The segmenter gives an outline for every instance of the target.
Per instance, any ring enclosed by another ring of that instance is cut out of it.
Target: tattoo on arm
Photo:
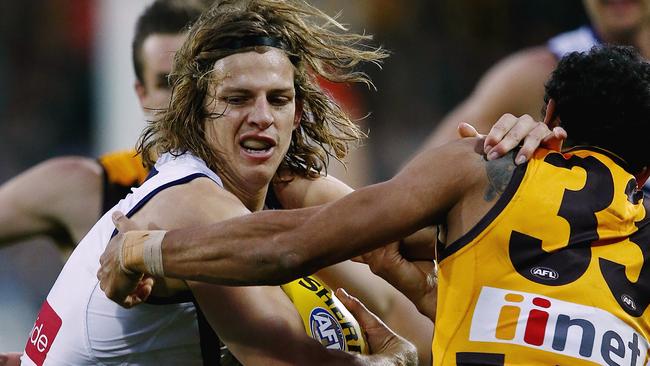
[[[516,151],[511,151],[501,158],[495,160],[487,161],[485,165],[487,175],[489,184],[484,195],[484,200],[488,202],[495,200],[504,192],[509,182],[516,167],[514,162],[514,158]]]

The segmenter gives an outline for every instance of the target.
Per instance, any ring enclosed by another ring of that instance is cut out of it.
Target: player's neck
[[[263,209],[268,188],[268,184],[260,187],[253,188],[243,184],[235,184],[227,179],[221,178],[225,188],[233,194],[243,203],[246,208],[252,212],[258,211]]]

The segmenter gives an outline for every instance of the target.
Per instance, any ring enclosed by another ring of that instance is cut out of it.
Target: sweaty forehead
[[[274,88],[293,88],[293,83],[294,71],[293,66],[283,51],[272,48],[262,52],[252,51],[234,54],[216,61],[213,70],[213,76],[217,82],[222,87],[252,88],[266,86],[271,86]]]

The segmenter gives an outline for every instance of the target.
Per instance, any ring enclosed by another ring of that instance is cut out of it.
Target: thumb
[[[463,122],[458,125],[457,131],[460,137],[464,138],[467,137],[481,137],[481,136],[478,132],[472,125],[468,123]]]
[[[130,219],[125,216],[122,212],[118,211],[114,211],[112,214],[112,220],[116,227],[119,232],[125,232],[135,230],[139,229],[134,222]]]
[[[386,327],[377,316],[372,313],[356,298],[350,295],[342,288],[338,288],[336,291],[336,295],[343,304],[352,314],[359,324],[361,328],[367,331],[372,329]]]

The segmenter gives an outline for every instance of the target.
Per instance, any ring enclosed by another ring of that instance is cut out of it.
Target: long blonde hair
[[[378,65],[389,54],[380,47],[368,46],[371,36],[351,33],[334,18],[301,0],[222,0],[214,4],[192,27],[184,44],[176,54],[170,79],[173,87],[169,108],[147,126],[138,143],[138,150],[148,167],[153,165],[153,157],[162,152],[178,154],[188,151],[203,159],[213,170],[217,157],[206,141],[204,127],[206,119],[220,117],[206,111],[205,100],[209,93],[213,66],[216,61],[233,54],[249,51],[259,46],[232,47],[238,40],[254,37],[263,37],[277,41],[294,65],[294,81],[297,101],[302,103],[303,111],[299,127],[293,132],[291,144],[282,164],[296,174],[306,177],[315,177],[326,167],[330,156],[341,160],[347,154],[350,142],[355,142],[364,135],[352,120],[330,96],[322,90],[317,81],[318,77],[334,82],[373,84],[367,75],[356,68],[360,63],[370,62]]]

